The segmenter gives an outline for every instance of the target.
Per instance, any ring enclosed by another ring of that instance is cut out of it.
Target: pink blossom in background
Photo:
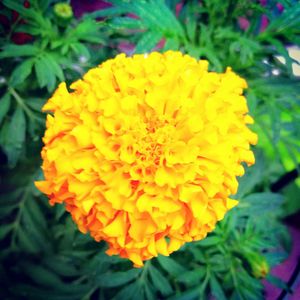
[[[138,19],[140,18],[136,15],[132,13],[130,13],[126,15],[130,18],[136,19]]]
[[[175,9],[176,17],[178,17],[181,10],[182,10],[183,4],[182,2],[181,2],[177,4]]]
[[[269,23],[269,21],[266,15],[262,15],[261,20],[261,22],[259,32],[263,32],[265,30]]]
[[[276,6],[278,10],[279,13],[282,13],[284,9],[284,7],[281,3],[277,3]]]
[[[238,19],[238,23],[240,28],[245,31],[249,28],[250,24],[249,20],[247,18],[243,17],[239,17]]]
[[[164,37],[163,39],[161,39],[158,43],[155,48],[155,50],[159,50],[163,48],[165,46],[166,40]]]
[[[124,53],[128,55],[132,55],[133,54],[135,49],[135,45],[131,43],[124,41],[123,41],[118,44],[118,49],[119,51]]]

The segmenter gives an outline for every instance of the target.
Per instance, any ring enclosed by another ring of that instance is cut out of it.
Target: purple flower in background
[[[71,5],[73,9],[74,14],[76,18],[80,18],[84,13],[88,13],[103,9],[107,8],[112,6],[112,4],[105,1],[99,0],[71,0]]]
[[[260,4],[263,6],[266,6],[268,1],[266,0],[260,0]]]

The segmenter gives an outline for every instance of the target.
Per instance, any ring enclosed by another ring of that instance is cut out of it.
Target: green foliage
[[[286,43],[300,44],[299,35],[300,3],[290,0],[280,1],[286,10],[280,15],[272,13],[277,1],[268,1],[268,6],[264,7],[253,1],[192,0],[183,2],[155,0],[131,1],[112,0],[112,7],[89,14],[78,20],[74,18],[62,21],[53,11],[53,5],[58,1],[30,0],[30,8],[25,8],[22,1],[3,0],[4,8],[0,13],[11,17],[12,9],[20,14],[9,29],[0,28],[5,34],[1,37],[0,120],[1,177],[0,184],[0,286],[0,299],[86,299],[210,299],[263,299],[263,285],[258,277],[267,275],[259,271],[279,263],[287,257],[290,245],[287,229],[280,221],[280,217],[295,212],[299,207],[296,200],[289,202],[300,188],[296,183],[286,188],[283,194],[271,192],[270,185],[286,172],[298,167],[300,160],[300,116],[299,79],[292,74],[293,61],[285,47]],[[97,243],[88,236],[79,232],[61,204],[50,208],[46,198],[37,191],[32,182],[41,178],[40,163],[41,138],[44,131],[45,115],[40,111],[45,101],[62,81],[72,82],[82,75],[86,70],[117,53],[118,44],[123,41],[135,44],[135,53],[144,53],[157,49],[163,51],[170,49],[179,50],[200,59],[209,59],[211,70],[222,71],[229,65],[248,81],[247,99],[251,115],[256,119],[252,129],[259,134],[259,142],[256,148],[256,162],[239,181],[239,191],[234,197],[241,201],[205,240],[187,244],[169,257],[162,256],[147,262],[142,269],[134,269],[129,262],[118,257],[110,257],[105,254],[107,247],[103,242]],[[32,35],[30,43],[15,45],[11,37],[16,31]],[[287,284],[268,274],[266,279],[283,289],[289,290]],[[245,31],[239,28],[237,19],[249,16],[250,26]],[[265,31],[260,32],[259,27],[262,14],[266,14],[270,22]],[[278,55],[285,57],[286,65],[279,62]],[[175,11],[177,4],[182,5],[180,11]],[[158,44],[164,39],[162,49]]]

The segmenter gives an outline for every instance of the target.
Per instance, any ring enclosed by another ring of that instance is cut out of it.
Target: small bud
[[[56,3],[54,6],[54,12],[56,16],[62,19],[67,20],[71,19],[73,16],[73,11],[71,6],[67,3]]]
[[[269,272],[270,269],[265,257],[262,255],[258,253],[247,253],[245,256],[247,260],[250,265],[252,273],[256,278],[265,278]]]

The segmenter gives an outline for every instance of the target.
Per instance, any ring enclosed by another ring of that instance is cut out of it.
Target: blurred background
[[[0,4],[0,173],[0,299],[13,299],[73,300],[80,299],[179,299],[183,300],[202,299],[300,299],[300,181],[299,177],[300,149],[300,50],[300,2],[295,0],[239,0],[165,1],[161,0],[123,1],[100,1],[2,0]],[[89,69],[123,51],[128,55],[177,49],[198,59],[208,59],[211,71],[222,72],[229,66],[247,80],[249,87],[246,92],[250,113],[256,119],[252,129],[258,134],[259,142],[255,148],[256,164],[241,178],[238,193],[234,197],[241,201],[205,240],[187,244],[169,257],[161,256],[150,261],[141,269],[134,269],[129,261],[105,255],[106,243],[95,243],[90,237],[79,232],[62,205],[50,207],[47,200],[34,186],[33,182],[42,178],[40,153],[45,125],[45,115],[40,109],[61,81],[70,83],[79,78]]]

